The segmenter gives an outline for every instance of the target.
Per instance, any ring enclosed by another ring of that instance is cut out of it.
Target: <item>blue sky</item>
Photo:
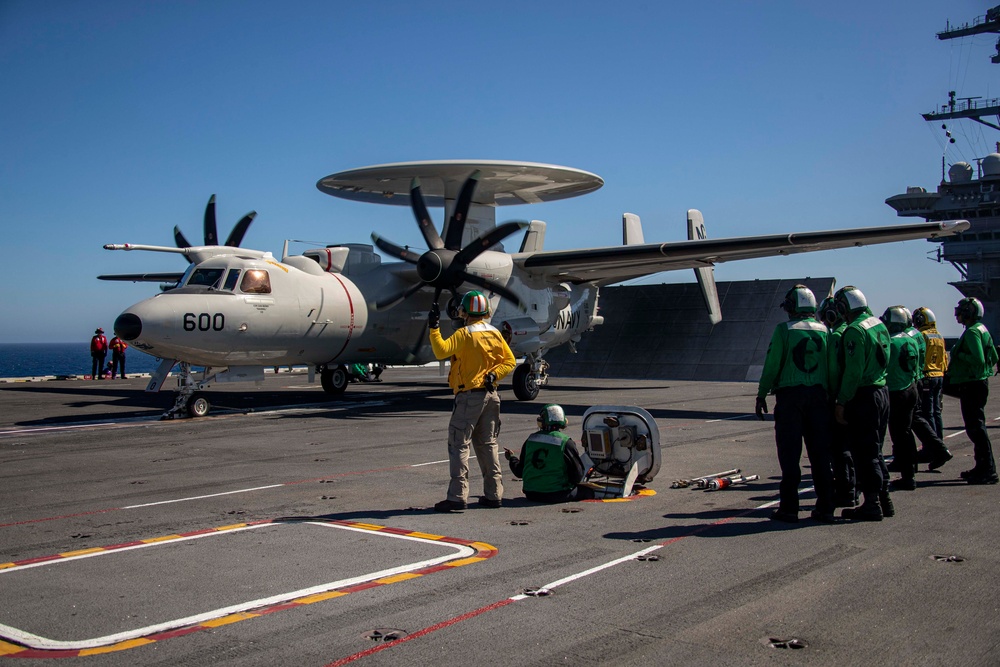
[[[921,0],[902,2],[738,2],[690,3],[515,0],[485,5],[463,2],[154,2],[0,0],[0,213],[8,287],[2,299],[6,322],[0,342],[86,342],[98,324],[109,330],[120,311],[156,291],[157,285],[97,282],[96,274],[182,270],[180,256],[104,251],[103,243],[172,244],[172,226],[199,240],[205,202],[215,192],[221,235],[250,209],[259,214],[243,245],[279,253],[285,237],[329,243],[366,242],[374,230],[401,244],[419,245],[421,238],[408,209],[338,200],[318,192],[315,183],[328,174],[361,166],[412,160],[475,158],[553,163],[595,172],[607,182],[598,192],[568,201],[500,209],[498,218],[534,218],[548,221],[547,249],[620,244],[622,211],[640,214],[648,242],[685,239],[685,209],[702,209],[710,236],[723,237],[890,224],[900,221],[883,200],[913,185],[935,188],[940,176],[944,132],[919,117],[945,100],[948,90],[991,97],[992,36],[940,42],[934,33],[984,14],[990,3]],[[937,246],[917,241],[887,246],[720,264],[718,280],[830,276],[863,289],[877,313],[896,303],[935,309],[947,334],[959,332],[949,313],[960,294],[946,283],[959,277],[954,268],[925,259]],[[956,122],[948,162],[986,155],[1000,134]],[[646,282],[690,281],[689,272],[658,274]]]

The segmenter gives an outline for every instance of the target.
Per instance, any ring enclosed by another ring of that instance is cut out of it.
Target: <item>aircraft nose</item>
[[[115,334],[127,341],[132,341],[138,338],[142,331],[142,322],[138,315],[128,312],[122,314],[115,320],[114,327]]]

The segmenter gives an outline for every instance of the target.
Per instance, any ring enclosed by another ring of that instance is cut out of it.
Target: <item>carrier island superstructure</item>
[[[992,331],[1000,331],[1000,141],[994,152],[974,160],[975,165],[962,161],[947,165],[943,156],[941,181],[934,193],[922,187],[907,187],[906,192],[887,198],[886,203],[904,217],[921,217],[928,221],[955,219],[968,219],[972,226],[964,233],[933,241],[940,244],[937,255],[938,261],[951,263],[960,274],[960,279],[950,283],[964,295],[981,299],[985,308],[984,324]],[[941,123],[947,142],[955,143],[948,126],[949,121],[970,121],[982,124],[1000,133],[1000,98],[958,97],[955,91],[949,91],[947,102],[934,111],[922,115],[927,122]],[[948,26],[946,30],[937,34],[938,39],[943,40],[988,33],[1000,34],[1000,6],[996,6],[970,23],[957,27]],[[996,64],[1000,63],[1000,39],[997,40],[997,54],[990,59]],[[949,313],[937,313],[939,321]],[[986,118],[995,118],[997,122],[991,122]]]

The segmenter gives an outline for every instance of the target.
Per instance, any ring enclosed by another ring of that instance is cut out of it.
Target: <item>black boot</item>
[[[888,492],[884,492],[880,494],[880,503],[883,516],[887,518],[895,516],[894,506]]]
[[[866,500],[861,506],[852,508],[845,508],[842,512],[841,518],[856,521],[882,521],[883,517],[883,513],[878,500]]]
[[[941,467],[954,457],[946,447],[938,454],[929,460],[928,465],[928,469],[933,471]]]

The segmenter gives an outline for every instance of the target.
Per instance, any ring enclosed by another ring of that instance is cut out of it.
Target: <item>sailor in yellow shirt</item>
[[[479,498],[479,504],[493,508],[501,507],[503,494],[502,477],[497,441],[500,425],[500,400],[497,388],[499,381],[513,370],[516,364],[514,356],[500,332],[487,321],[491,311],[488,299],[479,291],[470,291],[463,297],[459,313],[466,324],[446,340],[440,334],[440,312],[437,302],[433,304],[428,316],[430,344],[438,360],[451,359],[449,384],[455,394],[455,402],[449,426],[448,441],[450,480],[446,499],[434,505],[434,510],[442,512],[466,509],[468,500],[469,450],[472,445],[484,479],[484,495]]]

